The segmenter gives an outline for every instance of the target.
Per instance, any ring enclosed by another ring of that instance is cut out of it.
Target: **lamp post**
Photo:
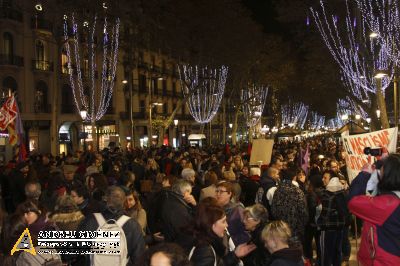
[[[86,135],[84,121],[86,120],[87,116],[87,111],[83,106],[80,111],[80,115],[82,119],[82,123],[83,133],[84,141],[83,145],[84,147],[84,151],[86,151]]]
[[[178,147],[179,141],[178,142],[179,138],[179,134],[178,125],[179,121],[178,119],[174,119],[173,122],[175,126],[176,131],[175,136],[176,134],[176,147]]]
[[[156,102],[154,104],[152,101],[152,93],[153,85],[152,87],[153,82],[152,81],[152,77],[150,77],[148,78],[149,82],[149,130],[148,134],[149,136],[150,144],[151,146],[153,137],[152,126],[152,107],[155,106],[159,106],[164,104]],[[158,77],[157,80],[163,80],[163,78],[162,77]]]
[[[382,90],[382,78],[383,78],[388,75],[386,71],[382,70],[377,70],[374,77],[376,80],[376,87],[377,85],[376,92],[379,109],[380,108],[382,109],[378,118],[380,121],[381,119],[381,126],[384,128],[388,128],[389,126],[389,124],[387,122],[387,116],[385,104],[385,101]],[[380,116],[383,115],[382,117]]]

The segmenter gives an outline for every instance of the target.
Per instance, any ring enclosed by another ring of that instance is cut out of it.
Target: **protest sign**
[[[270,163],[272,154],[272,150],[274,142],[273,140],[269,139],[255,139],[254,141],[253,139],[251,154],[250,161],[250,165],[267,165]]]
[[[364,148],[369,147],[386,147],[389,153],[395,153],[396,151],[398,128],[390,128],[382,130],[371,132],[370,133],[347,136],[342,135],[342,137],[345,153],[345,157],[347,169],[348,176],[350,182],[356,177],[361,170],[363,166],[367,163],[368,156],[364,154]]]

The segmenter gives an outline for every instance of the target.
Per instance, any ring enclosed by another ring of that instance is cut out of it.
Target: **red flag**
[[[0,130],[5,130],[10,123],[14,121],[17,116],[18,110],[16,102],[14,97],[12,94],[6,101],[0,109]]]

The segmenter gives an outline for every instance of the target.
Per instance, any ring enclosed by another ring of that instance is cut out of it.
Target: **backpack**
[[[117,221],[113,219],[106,221],[101,213],[93,213],[99,226],[97,230],[108,231],[120,231],[120,244],[119,242],[120,250],[120,254],[90,254],[90,266],[107,265],[126,266],[129,260],[128,255],[127,242],[125,234],[122,228],[125,223],[131,218],[123,214]]]
[[[213,245],[209,245],[211,248],[213,252],[214,256],[214,266],[217,266],[217,258],[216,253],[213,247],[211,246]],[[189,262],[190,261],[193,255],[194,251],[196,247],[197,246],[193,246],[193,248],[192,248],[188,257]]]

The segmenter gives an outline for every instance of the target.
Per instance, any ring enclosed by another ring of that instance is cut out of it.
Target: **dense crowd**
[[[192,265],[196,266],[229,265],[348,265],[351,252],[350,239],[363,235],[358,258],[364,265],[400,265],[400,201],[398,192],[400,188],[400,156],[391,155],[374,165],[367,164],[351,184],[348,179],[341,146],[332,139],[319,137],[300,142],[284,141],[274,144],[270,165],[249,165],[251,148],[225,145],[210,148],[186,147],[175,149],[166,146],[124,151],[117,148],[95,152],[78,152],[73,155],[54,157],[49,154],[34,154],[25,162],[10,161],[1,171],[1,188],[2,206],[0,210],[1,232],[1,265],[109,265],[108,260],[119,259],[114,265]],[[113,223],[123,229],[122,247],[126,247],[126,254],[117,256],[62,254],[32,254],[19,250],[11,256],[11,250],[27,227],[37,250],[38,233],[45,231],[94,231]],[[378,192],[374,197],[365,195],[368,181],[379,170]],[[309,151],[309,162],[303,158],[305,149]]]

